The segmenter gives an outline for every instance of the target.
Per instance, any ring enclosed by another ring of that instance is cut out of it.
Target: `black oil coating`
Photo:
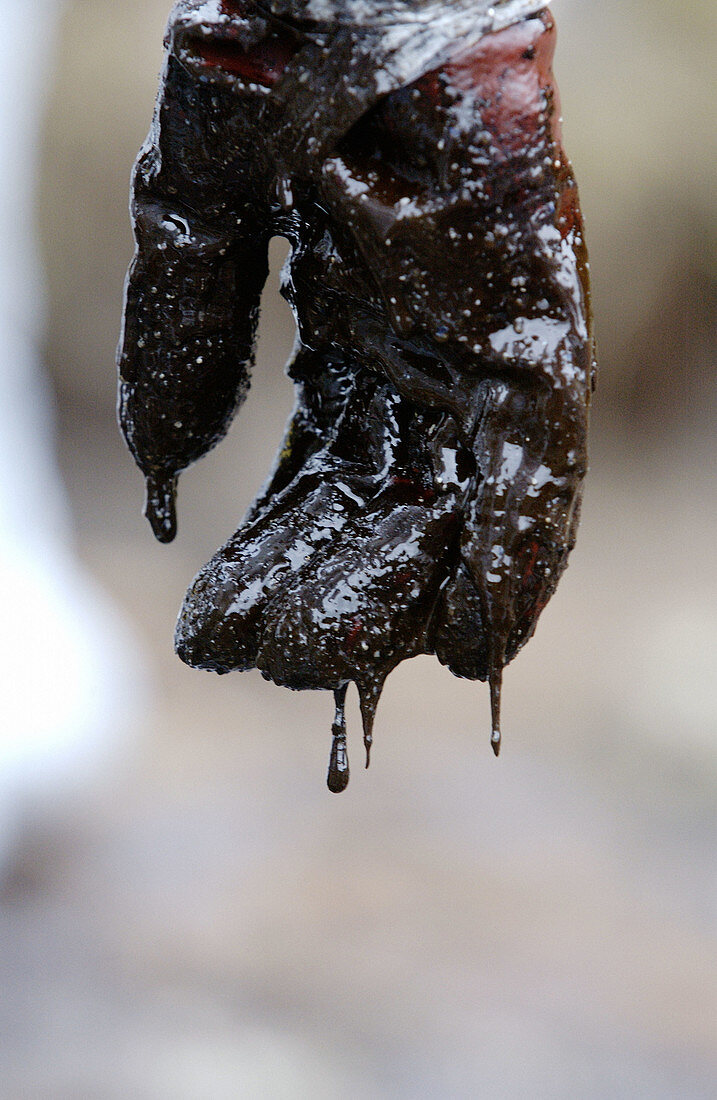
[[[561,144],[558,97],[551,69],[555,27],[545,9],[511,0],[481,10],[473,32],[465,33],[465,5],[455,4],[456,17],[410,22],[433,8],[417,3],[383,4],[373,20],[362,20],[363,0],[332,4],[340,18],[321,21],[329,2],[256,4],[246,0],[211,4],[182,0],[169,19],[166,62],[154,122],[134,171],[132,204],[137,250],[128,276],[124,328],[119,351],[121,425],[147,483],[147,515],[159,540],[174,538],[177,476],[222,438],[248,390],[269,239],[283,234],[293,248],[281,288],[297,317],[297,346],[288,367],[298,401],[272,475],[238,531],[199,573],[185,599],[177,627],[176,650],[187,664],[219,672],[256,667],[278,684],[335,691],[337,708],[329,786],[338,791],[349,781],[343,710],[347,682],[358,684],[368,749],[381,686],[396,664],[420,653],[433,653],[458,676],[492,681],[494,750],[498,748],[501,670],[531,635],[574,545],[586,457],[586,436],[594,356],[585,247],[575,181]]]

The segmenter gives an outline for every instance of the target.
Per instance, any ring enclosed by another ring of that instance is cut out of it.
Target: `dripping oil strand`
[[[168,543],[174,540],[177,532],[176,499],[177,476],[148,475],[146,479],[146,497],[144,514],[149,521],[155,536],[159,542]]]
[[[502,679],[502,667],[492,667],[490,674],[491,724],[492,731],[491,736],[491,744],[496,758],[500,753],[502,740],[501,729],[501,701]]]
[[[347,748],[345,714],[345,703],[348,683],[334,692],[336,709],[332,732],[332,744],[327,781],[328,788],[333,793],[342,793],[348,785],[350,775]]]
[[[362,683],[357,685],[359,693],[360,707],[363,725],[363,737],[366,756],[366,769],[370,767],[373,741],[373,730],[376,713],[383,687],[383,681],[373,681],[369,684]]]

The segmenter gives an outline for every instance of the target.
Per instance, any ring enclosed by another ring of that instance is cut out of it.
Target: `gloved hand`
[[[552,75],[553,22],[539,3],[453,4],[430,20],[430,3],[379,4],[374,22],[356,22],[353,0],[288,4],[223,3],[218,8],[184,0],[170,19],[166,68],[155,120],[134,175],[134,212],[138,250],[130,272],[120,365],[122,429],[148,483],[148,515],[160,540],[173,538],[176,475],[220,440],[247,391],[269,238],[283,234],[293,246],[282,289],[295,313],[299,338],[289,369],[297,387],[297,406],[270,482],[239,530],[198,575],[188,594],[177,625],[176,650],[191,665],[220,672],[258,667],[266,677],[292,688],[326,688],[338,695],[330,786],[342,789],[348,776],[342,708],[347,683],[359,686],[368,747],[378,698],[387,674],[404,658],[433,651],[456,675],[491,681],[494,750],[499,751],[501,670],[533,632],[574,544],[586,458],[586,432],[593,363],[586,256],[575,184],[561,144],[557,92]]]

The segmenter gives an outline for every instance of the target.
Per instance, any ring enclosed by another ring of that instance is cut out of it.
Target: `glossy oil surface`
[[[147,478],[147,515],[162,542],[174,537],[176,475],[220,440],[247,392],[269,239],[278,233],[292,243],[282,289],[295,314],[299,338],[289,368],[298,401],[271,478],[240,529],[201,571],[189,591],[177,625],[176,650],[191,665],[220,672],[258,667],[267,678],[289,687],[333,690],[339,703],[349,682],[358,685],[368,747],[381,685],[402,659],[433,652],[458,676],[491,681],[494,751],[500,748],[500,686],[503,667],[528,639],[567,562],[574,541],[586,460],[586,424],[593,369],[585,252],[575,184],[561,144],[558,98],[551,70],[555,28],[545,10],[459,37],[460,18],[357,25],[348,16],[326,28],[310,8],[277,15],[252,4],[178,4],[170,22],[166,68],[154,124],[135,171],[133,205],[138,249],[130,274],[121,358],[121,417],[127,441]],[[343,732],[337,710],[329,786],[344,789]]]

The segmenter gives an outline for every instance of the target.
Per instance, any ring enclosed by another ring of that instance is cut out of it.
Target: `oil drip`
[[[158,476],[148,475],[146,479],[146,491],[145,514],[158,541],[162,543],[169,543],[173,541],[177,532],[176,499],[177,476]]]
[[[490,683],[491,713],[491,725],[492,729],[491,744],[496,758],[500,754],[502,738],[501,731],[501,713],[502,666],[494,666],[491,670],[489,679]]]
[[[334,692],[336,709],[332,732],[333,739],[327,781],[328,788],[333,793],[342,793],[348,785],[350,776],[346,737],[345,704],[348,683]]]
[[[366,769],[370,767],[373,739],[373,728],[378,705],[384,685],[384,679],[357,684],[363,725],[363,737],[366,756]]]

